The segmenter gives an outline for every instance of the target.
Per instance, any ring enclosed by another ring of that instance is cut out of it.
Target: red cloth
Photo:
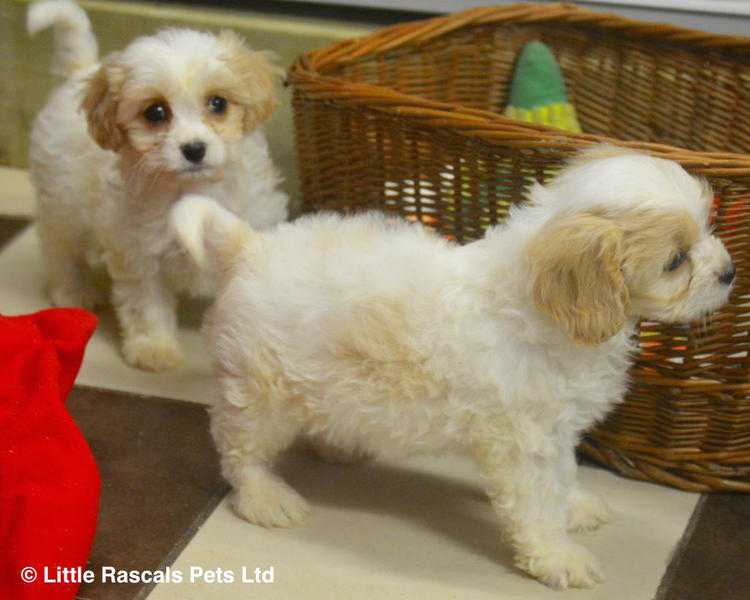
[[[96,326],[96,317],[81,309],[54,309],[17,317],[0,317],[0,600],[58,600],[75,598],[79,583],[44,584],[44,567],[55,575],[57,568],[83,567],[88,557],[95,532],[99,501],[100,477],[91,451],[64,405],[78,372],[86,345]],[[22,581],[21,571],[26,567],[36,568],[37,578],[33,584]]]

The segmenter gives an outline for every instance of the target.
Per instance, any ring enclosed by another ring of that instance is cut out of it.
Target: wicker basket
[[[547,179],[573,151],[606,140],[678,161],[692,172],[707,177],[718,194],[715,226],[738,265],[737,284],[729,305],[704,324],[685,327],[641,323],[641,356],[632,371],[631,393],[604,424],[591,431],[582,447],[586,454],[628,476],[695,491],[726,490],[750,492],[750,335],[750,247],[750,157],[739,153],[750,153],[750,40],[633,21],[572,6],[546,4],[474,9],[460,14],[390,27],[366,38],[342,42],[301,57],[288,73],[293,88],[298,157],[306,210],[379,208],[421,221],[464,243],[482,236],[485,228],[504,219],[511,204],[522,200],[530,181]],[[563,70],[571,100],[586,134],[570,134],[501,117],[518,50],[531,39],[541,39],[552,48]]]

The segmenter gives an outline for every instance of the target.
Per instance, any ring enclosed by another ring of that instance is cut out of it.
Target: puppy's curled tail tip
[[[201,270],[226,270],[250,240],[256,235],[248,225],[233,213],[222,207],[212,199],[200,195],[190,194],[181,199],[172,209],[170,216],[171,227],[184,249]]]
[[[50,27],[54,27],[55,33],[55,50],[52,71],[67,76],[73,75],[96,64],[98,60],[98,48],[96,40],[91,29],[91,24],[85,11],[73,0],[42,0],[33,3],[28,9],[26,23],[27,31],[31,36]]]
[[[89,21],[85,12],[73,0],[41,0],[31,4],[28,10],[26,23],[28,34],[33,35],[54,25],[69,29],[85,29],[90,27]]]

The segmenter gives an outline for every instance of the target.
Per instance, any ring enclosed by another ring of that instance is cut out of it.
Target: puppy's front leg
[[[172,369],[180,365],[183,359],[176,336],[177,325],[176,310],[176,296],[163,279],[158,268],[150,269],[143,268],[136,270],[128,267],[125,261],[110,260],[108,262],[113,281],[112,294],[123,337],[123,355],[129,364],[146,370],[161,371]]]
[[[526,433],[510,442],[505,435],[503,445],[493,441],[480,445],[477,456],[488,483],[488,492],[494,507],[514,548],[516,565],[520,568],[549,586],[561,589],[569,587],[589,588],[604,580],[598,561],[587,549],[570,540],[567,533],[567,507],[570,488],[564,475],[564,450],[551,443],[530,443]]]
[[[567,526],[569,531],[592,531],[611,520],[611,510],[605,501],[597,494],[582,488],[577,479],[578,466],[575,455],[575,447],[578,441],[574,439],[564,451],[564,477],[569,488]]]

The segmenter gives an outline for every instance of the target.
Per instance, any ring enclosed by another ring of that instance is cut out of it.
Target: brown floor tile
[[[219,473],[217,456],[208,432],[208,418],[204,407],[179,401],[143,397],[114,391],[77,387],[69,396],[68,407],[92,449],[102,476],[102,493],[98,529],[88,567],[98,574],[105,565],[127,570],[157,570],[170,565],[228,490]],[[81,586],[79,597],[88,600],[126,600],[145,597],[153,585],[98,583]]]
[[[8,242],[30,224],[27,219],[11,217],[0,217],[0,248]]]
[[[750,495],[734,494],[714,494],[705,496],[700,500],[684,536],[677,549],[656,596],[656,600],[746,600],[750,594]]]

